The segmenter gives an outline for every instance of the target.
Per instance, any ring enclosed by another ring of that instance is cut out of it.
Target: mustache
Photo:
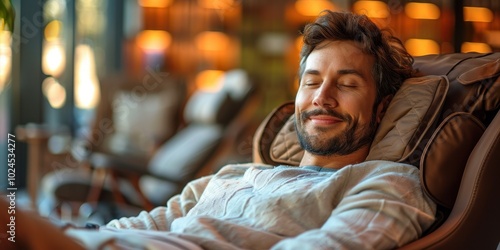
[[[352,119],[349,115],[345,114],[347,115],[341,114],[341,113],[334,110],[320,109],[314,109],[316,110],[306,111],[302,112],[301,115],[302,120],[305,120],[311,117],[311,116],[320,115],[326,115],[334,117],[341,120],[350,122]]]

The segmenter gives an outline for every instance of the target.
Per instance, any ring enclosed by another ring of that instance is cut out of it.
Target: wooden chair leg
[[[120,190],[118,178],[117,173],[112,170],[108,170],[110,175],[110,179],[112,191],[113,199],[117,202],[121,204],[126,204],[125,198],[123,196]]]
[[[102,191],[107,174],[107,171],[104,169],[95,169],[92,171],[91,184],[90,189],[87,198],[87,202],[92,203],[90,204],[95,204],[99,201],[100,195]]]
[[[140,176],[136,175],[130,175],[129,179],[136,192],[137,192],[142,202],[143,208],[148,211],[152,210],[154,207],[154,206],[151,202],[144,194],[141,190],[139,184]]]

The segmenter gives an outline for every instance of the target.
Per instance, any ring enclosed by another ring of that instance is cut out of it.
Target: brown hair
[[[408,53],[399,39],[393,36],[390,30],[384,29],[379,29],[367,16],[344,12],[335,12],[328,10],[324,10],[314,23],[306,25],[303,34],[303,45],[300,56],[301,58],[299,72],[299,80],[303,74],[306,60],[312,51],[322,42],[328,40],[332,41],[345,40],[355,41],[359,44],[364,53],[370,54],[375,57],[375,62],[373,70],[373,75],[377,85],[377,96],[375,104],[378,104],[385,96],[395,94],[405,79],[411,76],[412,72],[413,57]]]

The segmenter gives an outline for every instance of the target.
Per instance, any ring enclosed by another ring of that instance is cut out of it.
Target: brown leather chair
[[[500,111],[500,53],[481,54],[475,53],[454,53],[456,54],[422,56],[415,58],[414,66],[417,71],[416,75],[406,81],[393,99],[378,130],[367,160],[383,159],[408,163],[420,168],[424,191],[438,204],[435,224],[419,239],[401,248],[404,249],[495,249],[500,241],[500,197],[498,193],[500,189]],[[290,101],[275,109],[264,121],[258,129],[254,138],[254,161],[270,164],[298,165],[303,154],[303,150],[298,144],[293,123],[294,104]]]

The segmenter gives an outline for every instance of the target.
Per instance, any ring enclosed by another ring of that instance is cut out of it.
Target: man
[[[412,58],[403,48],[400,41],[384,31],[379,30],[366,16],[326,11],[316,21],[305,28],[299,75],[300,85],[296,98],[295,122],[298,136],[305,153],[299,167],[273,166],[254,164],[228,165],[215,174],[190,182],[180,194],[170,199],[166,206],[143,212],[136,217],[114,220],[99,229],[99,233],[70,229],[65,232],[90,246],[98,242],[113,239],[116,246],[164,246],[192,249],[322,249],[388,249],[403,245],[418,238],[434,221],[435,205],[424,195],[419,182],[418,169],[409,165],[383,161],[365,161],[377,127],[381,120],[393,94],[397,91],[403,80],[412,74]]]

